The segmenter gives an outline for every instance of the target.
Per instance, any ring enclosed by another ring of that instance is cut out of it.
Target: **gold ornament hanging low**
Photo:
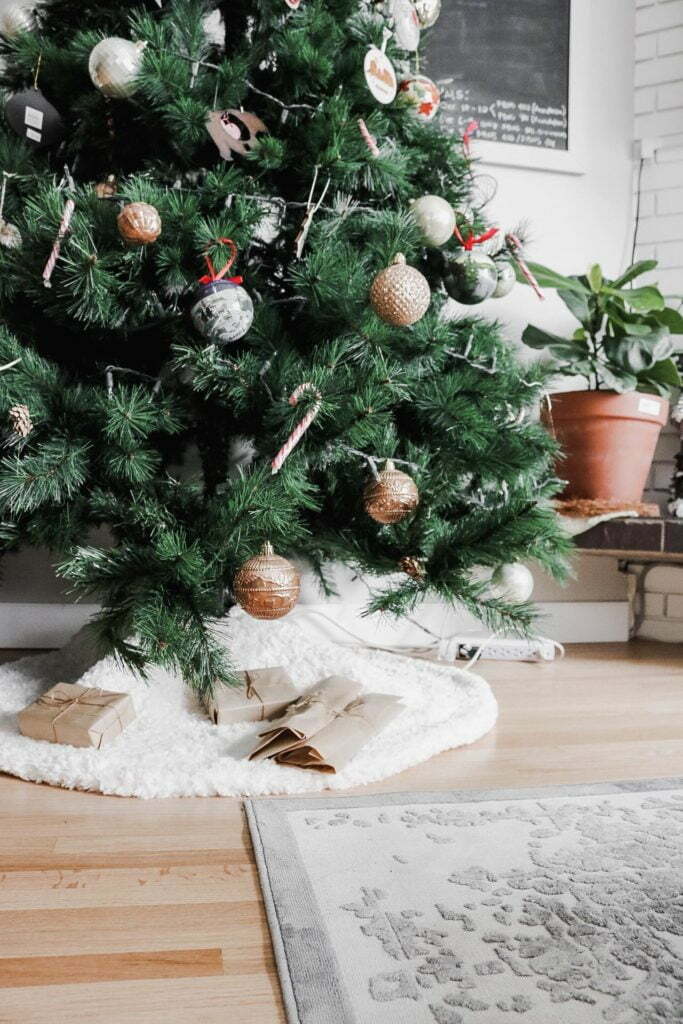
[[[415,268],[407,265],[404,254],[397,253],[391,265],[378,273],[374,279],[370,291],[370,302],[374,310],[382,320],[394,326],[409,326],[420,320],[428,309],[431,299],[431,292],[427,280],[422,273]]]
[[[426,576],[424,567],[421,560],[413,556],[404,556],[398,561],[399,569],[415,580],[420,581]]]
[[[159,236],[161,232],[161,218],[155,207],[150,204],[142,202],[132,202],[123,207],[117,218],[117,224],[120,235],[129,245],[142,245],[154,242]]]
[[[259,554],[249,559],[238,569],[233,582],[233,591],[238,604],[251,616],[258,619],[277,619],[289,613],[298,601],[300,587],[300,576],[295,567],[286,559],[275,554],[272,545],[267,541]]]
[[[379,474],[366,485],[363,496],[365,511],[376,521],[383,524],[397,523],[415,510],[419,503],[419,494],[417,486],[409,475],[397,469],[391,460],[387,460],[385,467]]]

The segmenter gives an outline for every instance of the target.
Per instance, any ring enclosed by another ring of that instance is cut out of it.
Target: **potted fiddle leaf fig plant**
[[[636,262],[614,280],[606,277],[597,263],[584,275],[564,276],[539,264],[528,264],[541,287],[553,288],[580,324],[570,337],[561,337],[529,324],[522,335],[524,343],[534,349],[548,349],[560,377],[582,377],[586,386],[581,390],[563,391],[550,395],[547,419],[563,450],[560,474],[568,481],[563,498],[586,498],[619,503],[640,502],[659,433],[667,420],[671,395],[682,384],[674,357],[675,335],[683,335],[683,316],[668,304],[655,285],[633,286],[634,280],[658,266],[654,259]]]

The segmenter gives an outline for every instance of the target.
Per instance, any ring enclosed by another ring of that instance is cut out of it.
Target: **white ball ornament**
[[[128,98],[136,92],[136,78],[141,69],[145,42],[135,42],[119,37],[110,37],[104,39],[94,47],[90,54],[88,68],[92,82],[105,96],[113,98]]]
[[[439,17],[441,10],[441,0],[415,0],[415,5],[418,17],[421,27],[425,29],[433,26]]]
[[[20,33],[31,31],[35,25],[35,20],[33,6],[19,3],[12,3],[0,12],[0,32],[6,39],[12,39]]]
[[[501,565],[493,574],[491,578],[491,595],[502,600],[515,604],[521,604],[529,600],[533,592],[534,584],[532,573],[524,564],[518,562]]]
[[[497,282],[492,294],[491,298],[501,298],[507,296],[512,290],[516,282],[516,276],[514,268],[511,262],[507,260],[500,261],[494,260],[497,272]]]
[[[445,244],[452,237],[456,222],[455,212],[447,201],[436,195],[427,194],[414,201],[412,205],[412,213],[420,231],[425,245],[435,247]]]

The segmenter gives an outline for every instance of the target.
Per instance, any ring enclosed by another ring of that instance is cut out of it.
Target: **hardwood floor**
[[[284,1021],[267,929],[240,802],[225,798],[140,801],[48,788],[0,775],[0,1024],[272,1024]],[[491,682],[501,706],[497,729],[472,746],[448,752],[366,791],[391,791],[533,785],[683,775],[683,646],[638,642],[631,644],[579,645],[570,648],[565,660],[547,664],[483,663],[479,671]]]

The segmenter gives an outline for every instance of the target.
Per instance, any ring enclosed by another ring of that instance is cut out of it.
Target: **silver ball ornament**
[[[529,600],[533,592],[534,586],[534,580],[531,572],[524,564],[518,562],[501,565],[492,575],[490,591],[491,596],[515,604],[522,604]]]
[[[254,310],[252,300],[248,293],[240,284],[218,279],[200,286],[198,293],[198,300],[191,309],[192,322],[198,331],[216,344],[223,345],[236,341],[245,335],[253,322]]]
[[[439,17],[441,10],[441,0],[415,0],[415,6],[420,24],[423,29],[429,28],[433,26]]]
[[[113,98],[128,98],[136,92],[136,79],[142,65],[145,42],[135,42],[119,37],[109,37],[100,41],[92,50],[89,57],[88,70],[93,83],[103,95]]]
[[[428,194],[419,198],[412,203],[412,213],[420,231],[425,245],[433,247],[441,246],[451,238],[456,224],[456,218],[454,210],[448,202],[437,195]]]
[[[20,3],[13,3],[0,12],[0,32],[5,38],[10,39],[16,37],[19,33],[32,31],[35,26],[34,6]]]
[[[498,274],[494,261],[484,253],[476,250],[462,250],[456,254],[444,252],[443,284],[450,297],[464,305],[478,304],[491,296],[497,284]]]
[[[491,298],[502,298],[509,294],[513,288],[516,282],[516,276],[514,268],[511,262],[507,260],[495,261],[497,271],[497,282],[492,294]]]

